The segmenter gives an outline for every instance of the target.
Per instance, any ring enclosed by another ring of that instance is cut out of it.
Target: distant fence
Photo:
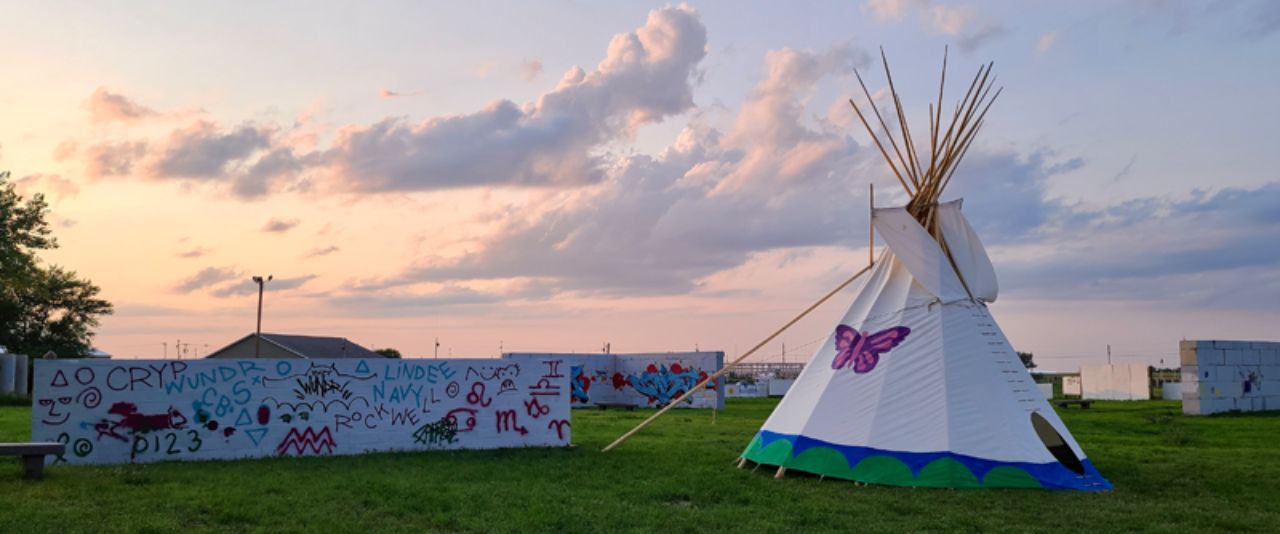
[[[28,394],[28,371],[29,359],[26,355],[0,352],[0,394],[23,396]]]
[[[567,445],[570,441],[568,368],[559,360],[262,360],[138,361],[36,360],[32,417],[33,440],[66,442],[68,451],[57,461],[99,464],[254,457],[353,454],[373,451],[492,448]]]
[[[733,377],[739,377],[743,378],[767,376],[782,378],[796,378],[803,369],[805,364],[801,363],[755,362],[744,362],[735,366],[728,374]]]
[[[725,386],[725,394],[727,398],[759,398],[768,396],[768,379],[762,381],[758,381],[751,383],[744,382],[728,383]]]
[[[572,406],[583,407],[601,404],[624,404],[644,406],[659,406],[666,405],[720,369],[724,362],[724,352],[704,352],[608,354],[520,353],[504,353],[503,358],[510,361],[524,361],[551,358],[563,361],[570,376]],[[724,378],[722,377],[705,389],[687,399],[681,408],[724,408]]]

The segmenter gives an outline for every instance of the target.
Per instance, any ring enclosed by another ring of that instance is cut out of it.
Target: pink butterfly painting
[[[832,363],[832,368],[836,370],[843,369],[853,362],[853,369],[855,373],[862,374],[872,371],[879,361],[881,354],[886,353],[903,342],[911,330],[907,327],[902,326],[892,327],[873,334],[859,331],[846,325],[837,325],[835,333],[837,354]]]

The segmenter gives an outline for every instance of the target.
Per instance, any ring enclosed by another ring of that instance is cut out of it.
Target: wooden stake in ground
[[[703,381],[699,383],[604,448],[601,452],[608,452],[628,439],[639,431],[695,393],[702,390],[709,384],[713,383],[720,377],[728,373],[731,369],[774,339],[788,328],[852,283],[856,279],[870,270],[872,266],[868,265],[817,301],[787,323],[739,357]]]

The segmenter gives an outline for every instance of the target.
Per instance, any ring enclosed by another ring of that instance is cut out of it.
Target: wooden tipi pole
[[[704,389],[707,385],[715,382],[720,377],[728,373],[731,369],[774,339],[790,327],[871,269],[871,265],[868,265],[811,305],[787,323],[739,357],[706,379],[693,387],[629,431],[622,435],[603,449],[602,452],[608,452],[625,441],[695,393]]]
[[[869,266],[874,264],[875,241],[874,240],[874,183],[869,183],[869,203],[870,207],[869,214]]]

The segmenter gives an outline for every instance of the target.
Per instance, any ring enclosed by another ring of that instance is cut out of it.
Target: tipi
[[[986,307],[997,298],[997,283],[992,264],[974,230],[961,213],[961,201],[938,202],[1000,90],[992,94],[991,63],[981,67],[944,128],[942,106],[946,73],[945,54],[936,107],[929,105],[929,146],[917,151],[883,51],[882,58],[900,134],[895,138],[859,75],[858,80],[884,136],[878,135],[856,101],[849,101],[909,198],[905,207],[872,209],[872,225],[888,244],[879,258],[717,373],[684,395],[688,396],[731,369],[863,274],[869,272],[851,306],[741,455],[740,467],[748,461],[778,467],[778,477],[788,469],[862,482],[906,486],[943,487],[1023,487],[1098,491],[1112,487],[1095,469],[1042,394]],[[610,451],[667,411],[668,406],[604,448]]]
[[[911,199],[906,207],[873,209],[872,224],[887,243],[846,313],[742,454],[744,460],[777,467],[779,476],[787,469],[870,483],[934,487],[1032,487],[1104,491],[1112,487],[1092,465],[1040,391],[986,306],[997,298],[997,279],[983,246],[961,212],[961,200],[941,203],[937,200],[995,97],[988,98],[990,63],[980,70],[947,130],[942,131],[940,113],[930,110],[930,164],[923,168],[908,133],[888,143],[899,156],[896,162],[881,148]],[[854,101],[850,101],[879,146],[884,146]],[[899,119],[904,116],[890,76],[890,86]]]

